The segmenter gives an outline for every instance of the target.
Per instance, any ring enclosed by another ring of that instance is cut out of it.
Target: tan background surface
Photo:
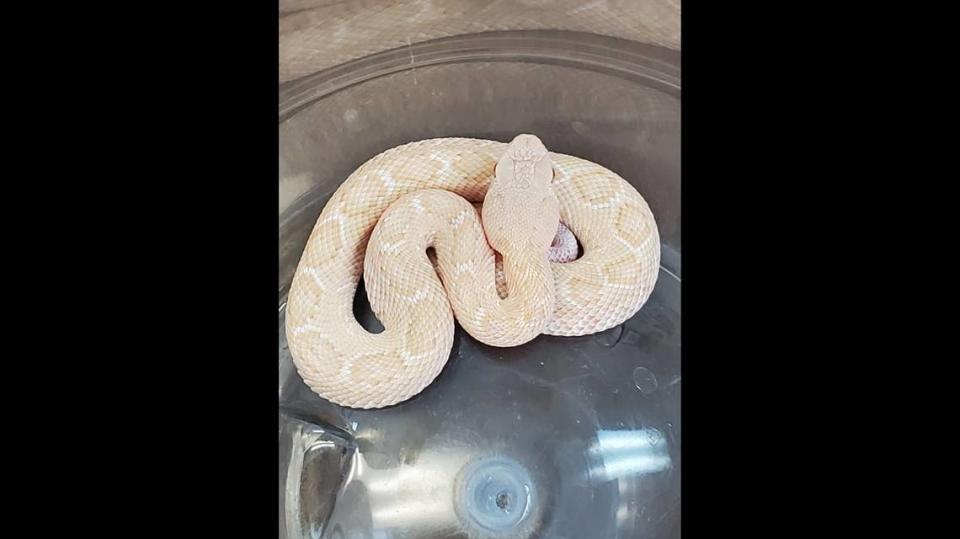
[[[291,80],[361,57],[413,43],[457,35],[500,30],[565,30],[586,32],[628,39],[678,50],[680,46],[680,0],[344,0],[281,0],[279,30],[280,82]]]

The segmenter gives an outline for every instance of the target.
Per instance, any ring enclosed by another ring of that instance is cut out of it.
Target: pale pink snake
[[[456,319],[473,338],[493,346],[517,346],[542,334],[573,336],[603,331],[627,320],[647,301],[658,276],[660,244],[655,220],[645,200],[627,181],[599,165],[568,155],[549,153],[537,137],[521,134],[510,143],[460,138],[433,139],[395,147],[366,162],[345,181],[328,202],[315,225],[292,282],[286,309],[286,333],[292,357],[303,380],[320,396],[347,407],[374,408],[395,404],[416,395],[435,379],[450,356]],[[385,328],[381,334],[368,333],[354,318],[353,299],[362,274],[372,309]],[[576,253],[578,239],[583,250],[582,257],[569,261]],[[496,253],[502,256],[502,272],[498,279]],[[484,203],[479,211],[472,203]]]

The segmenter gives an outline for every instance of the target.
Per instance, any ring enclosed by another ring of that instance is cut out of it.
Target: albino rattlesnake
[[[307,385],[320,396],[343,406],[374,409],[403,401],[422,391],[441,371],[453,346],[454,317],[471,336],[492,346],[516,346],[542,333],[565,336],[586,335],[616,326],[635,314],[648,298],[657,279],[660,256],[659,233],[647,203],[629,183],[602,166],[574,157],[548,152],[537,137],[521,134],[510,143],[460,138],[432,139],[392,148],[365,163],[346,180],[327,203],[312,232],[291,285],[286,310],[286,334],[294,363]],[[558,230],[558,219],[580,240],[584,255],[568,264],[548,261],[548,252]],[[372,309],[385,328],[380,334],[369,334],[354,318],[353,299],[362,274]],[[497,273],[493,247],[502,257],[502,274]],[[484,202],[479,212],[471,203]]]

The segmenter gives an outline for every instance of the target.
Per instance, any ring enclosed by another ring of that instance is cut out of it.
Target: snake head
[[[547,150],[541,140],[537,136],[526,134],[521,134],[515,137],[509,145],[506,153],[515,161],[537,161],[547,156]]]
[[[552,188],[553,168],[549,153],[540,139],[533,135],[521,134],[513,139],[498,162],[484,201],[482,212],[483,225],[490,245],[502,253],[510,244],[533,245],[539,250],[546,250],[555,236],[559,221],[559,204]]]
[[[533,185],[537,187],[548,187],[553,178],[553,170],[547,149],[538,137],[528,134],[520,134],[513,139],[497,164],[495,170],[496,178],[495,182],[503,187],[513,187],[525,190]]]

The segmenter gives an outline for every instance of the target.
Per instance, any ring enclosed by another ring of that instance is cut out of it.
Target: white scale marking
[[[326,291],[326,285],[322,282],[320,274],[315,268],[311,267],[306,267],[303,272],[310,275],[316,284],[322,291]]]
[[[451,220],[451,224],[453,228],[457,228],[465,221],[466,211],[461,211],[455,218]]]
[[[385,186],[392,190],[400,186],[398,183],[389,171],[380,171],[379,176],[381,180]]]
[[[322,327],[316,326],[308,323],[292,328],[291,333],[296,336],[304,333],[313,332],[317,332],[322,331]]]
[[[427,297],[427,292],[421,289],[411,296],[410,295],[406,296],[400,296],[401,298],[410,302],[413,304],[417,304],[425,298]]]
[[[451,160],[443,158],[441,154],[436,152],[432,152],[429,157],[430,160],[441,161],[442,167],[439,173],[441,177],[446,177],[452,168]]]
[[[592,209],[608,209],[613,208],[618,206],[623,199],[623,191],[618,191],[616,195],[605,202],[597,204],[595,204],[584,201],[584,204]]]
[[[325,223],[331,221],[336,220],[338,225],[338,230],[341,241],[344,245],[348,243],[346,229],[346,221],[338,206],[323,222]]]
[[[400,249],[405,242],[403,240],[399,240],[399,241],[392,243],[385,242],[381,243],[379,250],[383,253],[388,253],[395,254],[400,252]]]
[[[641,241],[639,245],[635,246],[631,244],[626,240],[620,236],[615,234],[614,237],[630,251],[637,255],[642,255],[644,251],[646,246],[653,240],[654,235],[649,234]]]
[[[418,363],[430,353],[426,353],[415,355],[410,354],[406,349],[400,351],[400,356],[405,366],[413,365]]]

